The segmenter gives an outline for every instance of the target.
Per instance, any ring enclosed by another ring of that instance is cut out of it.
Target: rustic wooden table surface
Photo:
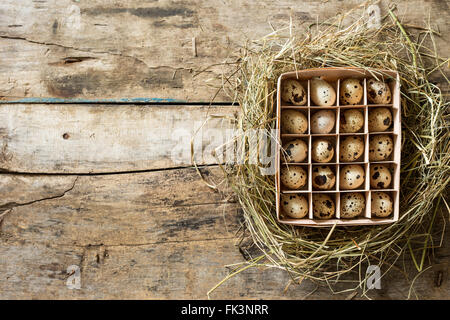
[[[0,299],[105,298],[206,298],[206,292],[227,275],[225,265],[244,261],[237,245],[235,233],[242,221],[238,205],[211,191],[201,180],[185,156],[191,136],[208,115],[232,115],[237,109],[229,105],[230,99],[221,92],[211,108],[207,104],[216,92],[212,79],[222,72],[221,62],[242,43],[270,33],[272,26],[284,26],[291,16],[296,31],[315,21],[331,17],[355,7],[361,1],[186,0],[182,1],[34,0],[1,0],[0,6],[0,169]],[[281,271],[249,269],[231,279],[213,293],[212,298],[302,299],[326,299],[345,298],[349,293],[333,295],[327,288],[308,281],[286,288],[290,276]],[[397,1],[398,14],[406,24],[421,25],[431,16],[431,23],[439,28],[442,36],[438,41],[440,53],[449,56],[449,14],[448,1]],[[417,281],[411,297],[450,299],[450,287],[448,279],[449,237],[447,232],[443,247],[436,249],[430,261],[433,265]],[[382,281],[382,289],[369,293],[374,298],[407,298],[409,287],[405,281],[394,275]],[[213,158],[207,155],[197,160],[208,179],[220,179],[220,173]],[[81,290],[71,290],[66,285],[67,269],[71,264],[81,268]],[[207,125],[225,131],[226,124],[218,120]],[[213,137],[206,134],[198,138],[206,147]],[[386,13],[387,3],[381,2],[382,13]],[[204,73],[196,72],[212,65]]]

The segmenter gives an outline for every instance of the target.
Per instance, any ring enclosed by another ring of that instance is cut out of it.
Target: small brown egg
[[[357,109],[346,109],[345,111],[341,111],[340,122],[340,132],[349,133],[354,133],[358,131],[363,127],[364,123],[364,117],[362,113],[362,112]]]
[[[361,215],[365,207],[365,196],[361,193],[356,193],[352,192],[350,193],[342,193],[340,203],[340,217],[346,219],[355,217]]]
[[[290,217],[296,219],[300,219],[304,217],[308,214],[308,202],[305,196],[296,194],[281,194],[281,207],[282,211]]]
[[[287,162],[301,162],[305,160],[307,156],[308,151],[308,147],[307,145],[303,140],[299,139],[295,139],[295,140],[289,142],[282,146],[285,151],[286,157]]]
[[[340,89],[340,99],[341,105],[354,105],[358,104],[361,100],[363,96],[363,87],[358,79],[345,79],[345,80],[341,82]]]
[[[391,126],[392,120],[392,116],[391,111],[387,108],[371,108],[369,112],[368,121],[369,132],[381,132],[385,131]]]
[[[334,155],[334,149],[333,144],[329,141],[325,139],[318,139],[313,142],[311,154],[312,158],[313,161],[323,163],[329,162],[333,157]]]
[[[301,111],[290,109],[282,111],[281,118],[281,123],[282,133],[297,134],[302,134],[306,132],[308,127],[308,121],[305,115]]]
[[[280,174],[282,184],[288,188],[291,189],[299,189],[306,185],[307,178],[307,174],[305,170],[301,167],[299,166],[294,165],[287,167],[283,167],[281,170],[281,176]]]
[[[345,166],[341,168],[340,175],[340,182],[339,184],[341,189],[355,189],[361,186],[364,182],[365,176],[363,167],[359,165],[345,165]]]
[[[343,162],[351,162],[355,161],[363,155],[364,151],[364,143],[363,139],[359,136],[346,136],[340,143],[340,149],[339,147],[340,155],[340,160]]]
[[[314,194],[313,197],[313,216],[319,219],[329,219],[333,217],[335,213],[335,204],[331,197],[325,194]]]
[[[387,104],[391,102],[391,92],[389,86],[385,83],[381,81],[378,81],[374,79],[370,79],[367,83],[367,91],[368,95],[367,96],[370,103],[377,104]]]
[[[389,135],[374,135],[369,138],[369,161],[380,161],[388,159],[393,150],[394,145],[392,139]]]
[[[383,192],[373,192],[371,196],[371,214],[376,216],[377,217],[386,217],[390,215],[392,213],[393,209],[393,203],[392,199],[387,193]]]
[[[281,99],[286,102],[291,103],[294,105],[305,105],[307,101],[307,96],[306,91],[299,81],[298,81],[294,79],[288,79],[283,82],[283,85],[281,93]]]
[[[334,104],[336,100],[336,93],[334,88],[327,82],[321,79],[317,78],[313,78],[310,83],[311,91],[311,99],[314,104],[318,106],[330,106]]]
[[[311,118],[311,131],[312,133],[316,133],[323,134],[330,133],[334,127],[336,119],[335,118],[335,112],[331,110],[322,110],[313,114]]]
[[[370,170],[370,184],[372,188],[379,189],[384,189],[388,188],[391,182],[392,177],[390,171],[386,166],[378,164],[372,164]]]
[[[334,187],[336,178],[334,173],[330,168],[329,166],[314,166],[312,172],[312,183],[314,188],[322,190],[328,190]]]

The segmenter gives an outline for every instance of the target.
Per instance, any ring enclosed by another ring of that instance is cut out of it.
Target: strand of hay
[[[295,38],[289,29],[275,31],[263,38],[248,45],[240,58],[239,67],[223,80],[229,93],[240,104],[241,114],[238,124],[239,129],[271,129],[275,127],[276,83],[279,76],[285,72],[310,68],[350,66],[368,69],[385,69],[398,71],[401,77],[402,117],[401,214],[399,222],[389,225],[377,226],[318,228],[296,227],[280,224],[276,221],[274,176],[262,176],[257,166],[246,163],[232,166],[222,166],[228,182],[236,194],[244,214],[245,224],[254,245],[260,249],[263,254],[243,263],[230,266],[234,269],[229,276],[211,290],[208,295],[227,279],[250,267],[267,267],[287,270],[292,278],[292,283],[300,283],[304,278],[328,284],[332,290],[335,282],[344,281],[346,274],[359,273],[359,279],[351,290],[362,289],[362,295],[367,294],[363,265],[374,264],[380,266],[384,275],[392,269],[400,271],[411,284],[417,279],[409,279],[397,261],[406,254],[411,256],[419,274],[426,269],[428,252],[431,247],[438,247],[441,243],[434,243],[432,233],[438,212],[448,212],[448,192],[450,161],[450,135],[448,123],[448,103],[438,87],[429,81],[430,73],[441,72],[441,77],[450,84],[442,68],[448,66],[449,60],[443,60],[437,56],[434,37],[438,34],[429,27],[425,27],[413,37],[399,21],[392,8],[383,19],[381,27],[375,30],[368,28],[365,17],[361,16],[348,26],[343,23],[350,13],[330,21],[311,25],[308,32],[299,39]],[[280,35],[287,32],[291,33],[287,37]],[[413,293],[412,286],[408,297]],[[431,49],[424,44],[431,44]]]

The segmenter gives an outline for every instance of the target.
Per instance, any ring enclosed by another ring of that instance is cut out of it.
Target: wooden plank
[[[3,237],[18,239],[32,243],[58,243],[62,245],[132,245],[212,239],[232,238],[234,234],[231,230],[236,229],[239,224],[237,212],[238,206],[223,199],[223,193],[210,191],[193,168],[188,169],[167,170],[137,174],[128,174],[93,176],[46,176],[0,175],[0,193],[3,197],[0,203],[0,210],[8,210],[3,217],[2,230]],[[201,169],[207,180],[220,182],[220,170],[214,167]]]
[[[226,106],[219,106],[135,105],[94,105],[84,104],[80,105],[2,104],[0,108],[0,169],[12,172],[33,173],[98,173],[135,171],[187,166],[191,166],[191,141],[194,136],[195,160],[200,165],[217,164],[217,160],[211,153],[212,149],[226,142],[227,129],[232,128],[230,120],[237,108]]]
[[[166,101],[210,101],[222,84],[220,77],[222,71],[230,69],[219,65],[248,40],[257,39],[273,31],[270,24],[278,29],[288,25],[291,16],[295,33],[301,34],[305,27],[318,19],[323,20],[347,11],[361,4],[360,0],[303,1],[300,6],[296,1],[253,0],[244,2],[236,0],[221,1],[191,0],[176,2],[169,0],[145,2],[133,0],[119,6],[107,0],[83,1],[76,2],[68,0],[52,1],[25,1],[5,0],[0,3],[0,74],[0,98],[4,100],[29,101],[66,101],[118,99],[162,99]],[[438,26],[443,36],[437,43],[444,56],[448,53],[450,12],[447,1],[396,1],[400,18],[406,23],[420,25],[431,16],[433,25]],[[220,91],[215,101],[230,101],[228,96]],[[386,13],[388,1],[381,1],[382,14]],[[356,10],[354,14],[362,14],[362,8]]]
[[[208,291],[228,275],[228,271],[223,265],[244,261],[232,240],[213,240],[190,243],[177,243],[137,246],[98,246],[84,247],[47,245],[15,242],[0,245],[0,299],[206,299]],[[293,284],[287,286],[290,279],[287,273],[277,269],[251,268],[237,275],[226,282],[211,294],[212,299],[343,299],[349,296],[349,292],[334,294],[325,286],[319,286],[306,280],[299,285]],[[423,299],[448,299],[450,291],[448,276],[448,266],[440,265],[426,271],[415,283],[412,299],[419,297]],[[382,290],[371,290],[367,295],[373,299],[404,299],[408,297],[409,285],[393,272],[388,278],[382,280]],[[66,285],[68,275],[67,268],[72,265],[79,266],[81,270],[81,290],[71,290]],[[338,285],[338,290],[351,289],[355,284]],[[439,287],[435,284],[440,272],[445,276]],[[355,299],[364,299],[358,290]]]
[[[206,298],[206,293],[230,272],[224,265],[244,262],[234,234],[239,227],[240,214],[233,203],[227,203],[221,193],[212,192],[200,179],[192,168],[140,173],[91,176],[0,175],[0,194],[5,195],[0,204],[0,210],[9,210],[0,224],[0,299],[171,299]],[[328,288],[305,280],[301,285],[288,285],[290,276],[281,270],[257,268],[245,271],[228,281],[210,296],[216,299],[303,299],[335,299],[348,297],[349,292],[333,295]],[[415,281],[415,292],[412,297],[448,299],[450,291],[448,278],[449,238],[447,233],[443,248],[437,249],[431,261],[436,265]],[[382,281],[382,288],[369,293],[369,297],[383,299],[402,299],[408,296],[409,286],[395,270]],[[67,268],[73,264],[81,268],[81,290],[71,290],[66,286]],[[219,183],[221,175],[218,167],[203,168],[204,177]],[[342,290],[354,287],[356,283],[343,283],[334,289]],[[355,280],[359,276],[355,274],[348,279]],[[410,278],[416,274],[410,269]],[[441,281],[437,287],[436,282],[440,276]]]

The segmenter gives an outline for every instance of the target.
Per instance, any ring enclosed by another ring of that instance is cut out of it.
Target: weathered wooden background
[[[297,32],[318,19],[325,19],[355,7],[361,1],[287,1],[187,0],[183,1],[31,0],[1,0],[0,5],[0,146],[0,289],[1,299],[101,298],[206,298],[206,292],[227,275],[225,265],[244,261],[234,236],[241,219],[238,205],[221,194],[213,192],[199,179],[188,158],[190,137],[196,134],[200,152],[217,140],[229,125],[225,120],[216,119],[207,123],[202,132],[196,132],[208,116],[216,115],[233,117],[237,108],[230,106],[226,95],[220,92],[213,107],[207,104],[216,93],[217,77],[222,71],[221,63],[244,42],[268,34],[273,27],[285,26],[291,16]],[[290,298],[344,298],[348,293],[332,295],[329,289],[307,281],[286,288],[290,277],[282,271],[250,269],[232,278],[212,294],[211,298]],[[437,43],[441,54],[448,57],[450,12],[447,1],[397,1],[397,12],[404,23],[417,26],[429,21],[443,34]],[[450,287],[448,279],[449,237],[447,232],[443,247],[435,250],[431,266],[416,282],[412,297],[450,299]],[[382,289],[369,294],[375,298],[407,298],[410,286],[394,275],[384,280]],[[220,180],[220,173],[211,154],[196,159],[207,179]],[[71,265],[81,266],[81,290],[69,290],[66,285],[66,268]],[[386,13],[387,2],[381,2],[382,13]]]

